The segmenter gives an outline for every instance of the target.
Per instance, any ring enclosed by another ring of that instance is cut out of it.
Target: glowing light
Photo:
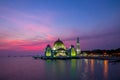
[[[74,48],[72,48],[71,51],[71,56],[76,56],[76,53]]]
[[[108,75],[108,60],[104,60],[104,75],[106,79]]]
[[[91,67],[91,71],[93,74],[94,70],[94,59],[91,59],[91,65],[90,63]]]
[[[51,48],[49,46],[46,51],[46,56],[50,57],[51,55]]]

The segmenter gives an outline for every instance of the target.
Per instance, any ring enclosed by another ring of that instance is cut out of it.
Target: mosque
[[[80,54],[81,52],[80,47],[79,38],[77,38],[76,43],[76,48],[72,45],[71,44],[70,48],[66,48],[66,47],[63,42],[59,39],[56,41],[54,43],[53,47],[52,47],[48,44],[45,49],[45,57],[50,57],[54,58],[55,57],[74,57]]]

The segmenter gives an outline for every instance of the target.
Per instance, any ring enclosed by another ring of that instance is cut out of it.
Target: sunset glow
[[[76,45],[75,41],[78,36],[80,39],[80,45],[82,50],[93,49],[110,49],[119,48],[120,46],[120,42],[119,44],[120,38],[120,22],[119,24],[120,15],[119,17],[120,11],[120,4],[119,6],[120,0],[119,2],[115,1],[113,2],[108,0],[92,1],[88,1],[88,2],[80,0],[75,0],[74,2],[71,0],[67,0],[63,1],[59,0],[60,1],[54,0],[24,0],[16,0],[18,1],[12,0],[0,0],[0,50],[11,50],[24,51],[24,50],[31,51],[38,51],[43,52],[45,47],[47,44],[51,44],[59,38],[64,41],[66,46],[68,47],[72,44]]]

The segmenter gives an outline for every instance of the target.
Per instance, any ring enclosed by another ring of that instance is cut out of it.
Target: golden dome
[[[53,50],[56,50],[61,48],[66,49],[64,44],[59,38],[58,40],[54,42]]]

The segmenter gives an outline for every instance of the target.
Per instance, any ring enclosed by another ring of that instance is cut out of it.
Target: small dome
[[[54,42],[53,50],[56,50],[60,48],[66,49],[64,44],[59,38],[58,40]]]

